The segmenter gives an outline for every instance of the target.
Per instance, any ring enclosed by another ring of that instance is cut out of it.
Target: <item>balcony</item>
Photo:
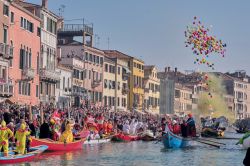
[[[35,72],[34,69],[28,68],[24,68],[22,71],[22,80],[24,80],[28,81],[33,80],[35,76]]]
[[[83,32],[93,35],[93,27],[85,24],[64,24],[63,28],[59,29],[58,32],[59,35],[63,35],[70,34],[80,36],[84,33]]]
[[[13,57],[13,47],[9,45],[5,45],[5,53],[4,58],[8,59],[12,59]]]
[[[44,103],[53,103],[55,100],[55,96],[43,95],[40,96],[40,101]]]
[[[237,98],[238,103],[239,102],[243,102],[243,98]]]
[[[9,83],[3,83],[5,84],[1,84],[0,87],[0,96],[2,97],[6,97],[7,98],[13,96],[13,84]]]
[[[5,44],[4,43],[0,43],[0,55],[5,55]]]
[[[0,55],[1,55],[6,59],[12,59],[13,57],[13,47],[9,45],[3,44],[5,43],[0,43]]]
[[[101,86],[101,80],[94,80],[92,83],[92,88],[95,88],[99,86],[100,84]]]
[[[60,80],[60,72],[54,71],[56,70],[49,70],[45,68],[41,69],[40,70],[40,78],[44,80],[50,80],[56,82]]]
[[[122,94],[124,95],[129,93],[129,88],[127,86],[126,88],[122,88]]]

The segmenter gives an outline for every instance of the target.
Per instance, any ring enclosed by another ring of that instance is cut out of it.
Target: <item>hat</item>
[[[192,116],[191,112],[190,114],[189,112],[188,117],[191,118]]]

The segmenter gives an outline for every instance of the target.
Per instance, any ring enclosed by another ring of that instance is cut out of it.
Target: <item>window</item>
[[[14,23],[14,14],[15,13],[11,12],[11,23]]]
[[[4,35],[3,38],[4,36],[3,41],[6,45],[7,44],[8,32],[7,27],[4,27],[3,32]]]
[[[22,85],[20,81],[19,83],[19,94],[21,94],[21,90],[22,88],[21,87]]]
[[[117,101],[118,108],[120,105],[120,98],[118,96]]]
[[[47,31],[52,32],[50,33],[56,34],[56,28],[57,30],[56,26],[57,28],[56,22],[49,18],[47,18]]]
[[[23,23],[24,25],[24,20],[22,16],[21,18],[20,25],[21,27],[25,27],[24,26]]]
[[[27,82],[19,82],[19,92],[18,90],[19,94],[23,95],[30,96],[31,92],[31,84]],[[38,98],[38,95],[37,96]]]
[[[63,77],[63,89],[65,89],[65,77]]]
[[[100,63],[100,59],[99,56],[96,56],[96,63],[99,64]]]
[[[103,65],[103,57],[100,57],[100,64]]]
[[[118,67],[118,73],[120,76],[120,67]]]
[[[41,28],[39,27],[37,27],[37,36],[41,37]]]
[[[4,4],[3,9],[3,13],[5,16],[9,16],[9,6],[8,6]]]
[[[91,70],[89,70],[89,79],[91,79]]]
[[[31,68],[31,61],[32,55],[30,51],[29,54],[29,61],[28,59],[29,64],[29,68]]]
[[[108,72],[108,64],[105,64],[105,72]]]
[[[90,54],[89,57],[89,61],[92,62],[93,61],[92,56],[92,54]]]
[[[39,54],[38,52],[37,59],[37,74],[39,74],[39,69],[40,71],[39,66]]]
[[[25,54],[24,56],[25,53],[24,49],[20,49],[20,59],[19,63],[20,61],[19,66],[20,69],[24,69],[24,65],[25,61],[24,63],[25,58]]]
[[[44,26],[44,14],[41,14],[41,21],[42,19],[41,24],[42,29]]]

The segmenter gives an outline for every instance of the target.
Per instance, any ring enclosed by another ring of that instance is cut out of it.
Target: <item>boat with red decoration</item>
[[[83,148],[83,146],[82,146],[85,140],[85,139],[78,140],[70,143],[66,143],[62,142],[54,141],[50,139],[43,139],[33,138],[31,144],[32,148],[34,146],[44,145],[48,146],[48,151],[71,151],[78,150]]]

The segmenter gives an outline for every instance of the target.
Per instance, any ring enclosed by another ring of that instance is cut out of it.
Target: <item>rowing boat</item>
[[[189,145],[190,145],[191,140],[186,138],[184,138],[180,136],[178,136],[169,131],[165,133],[162,138],[163,144],[165,148],[183,148],[188,146]]]
[[[115,142],[125,142],[136,141],[140,139],[140,137],[139,136],[129,135],[119,134],[117,134],[113,136],[111,140]]]
[[[50,139],[42,139],[32,138],[31,147],[35,146],[44,145],[48,146],[48,151],[70,151],[82,149],[82,144],[84,143],[85,139],[78,140],[70,143],[58,142],[54,141]]]
[[[44,145],[40,145],[42,146],[38,146],[30,148],[31,153],[30,151],[29,153],[22,155],[19,154],[15,155],[16,154],[12,151],[9,151],[8,156],[3,156],[3,153],[0,153],[0,165],[3,164],[13,164],[18,163],[31,161],[37,156],[44,152],[44,151],[48,149],[48,146]]]

